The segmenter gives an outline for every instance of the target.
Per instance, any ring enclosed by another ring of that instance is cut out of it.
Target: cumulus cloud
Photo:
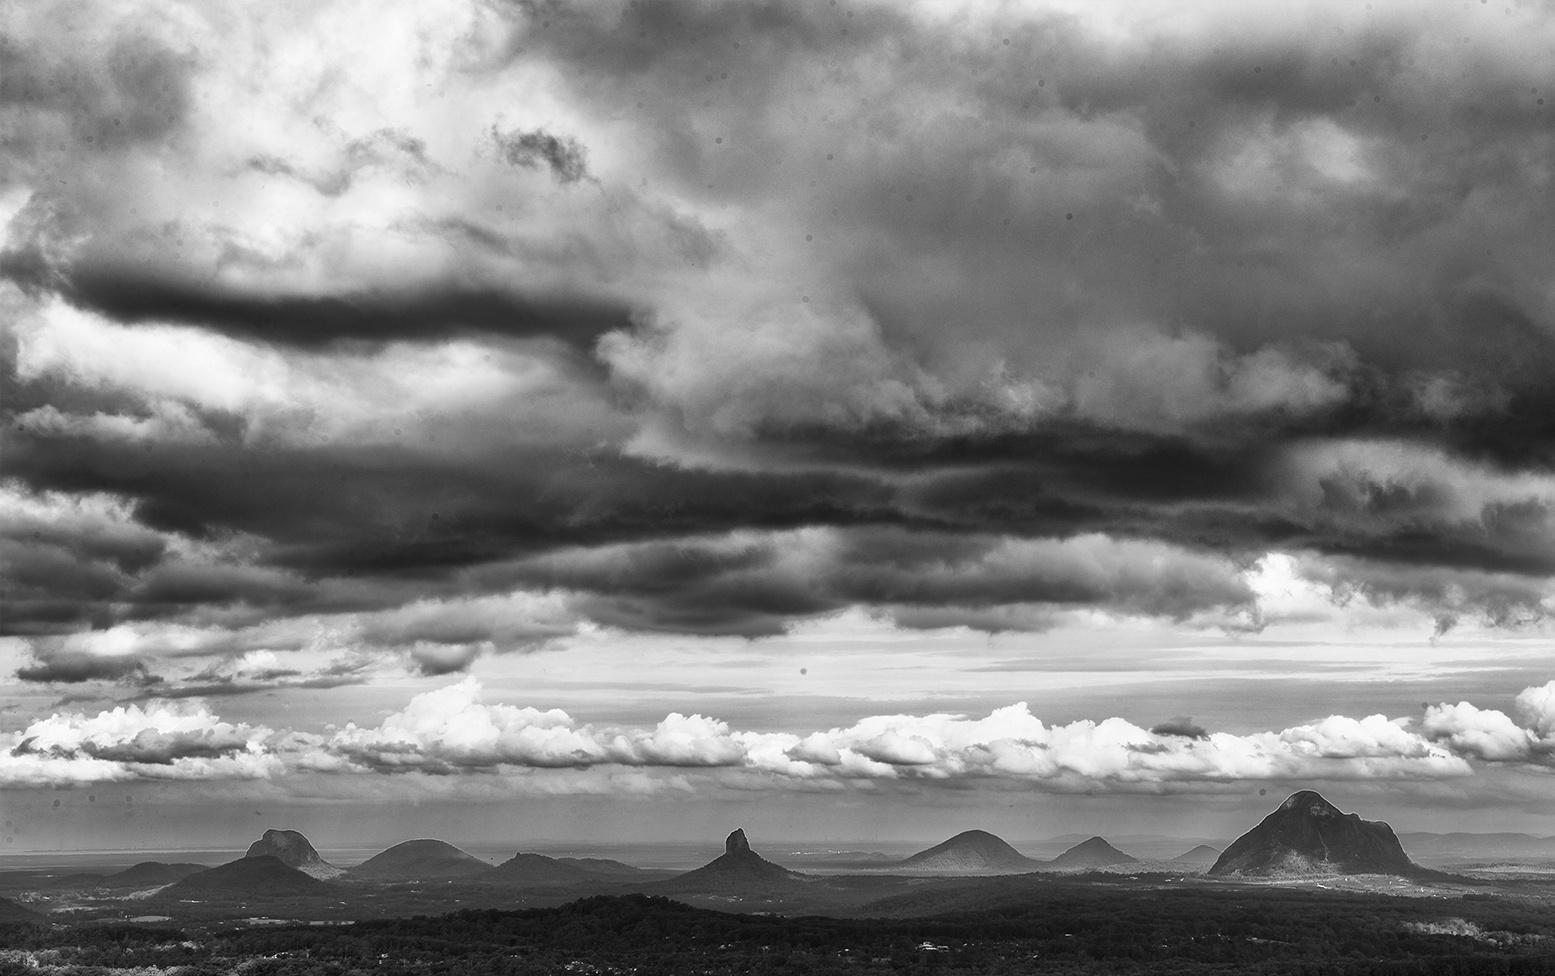
[[[71,785],[106,781],[242,779],[266,778],[282,771],[285,765],[271,745],[274,733],[265,727],[223,722],[203,705],[163,701],[144,706],[123,706],[91,716],[65,712],[37,721],[19,731],[0,736],[0,782],[10,787]]]
[[[1511,761],[1528,758],[1535,739],[1530,730],[1520,727],[1501,711],[1480,709],[1467,702],[1460,702],[1455,705],[1443,704],[1427,708],[1420,732],[1435,741],[1447,743],[1455,752],[1488,761]]]
[[[1530,687],[1520,692],[1515,701],[1517,711],[1526,726],[1539,738],[1546,741],[1555,740],[1555,680],[1542,686]]]
[[[1548,419],[1555,411],[1548,177],[1547,52],[1555,23],[1544,8],[1435,10],[1423,19],[1336,3],[1289,11],[1148,12],[1127,5],[986,7],[952,17],[935,4],[494,6],[468,0],[315,3],[306,11],[60,3],[8,7],[0,22],[8,73],[0,92],[0,367],[6,482],[4,632],[34,641],[29,680],[141,679],[164,671],[157,648],[111,658],[48,641],[151,622],[195,630],[226,659],[252,651],[250,629],[274,622],[338,623],[346,649],[410,658],[423,673],[457,672],[481,654],[530,648],[591,622],[632,630],[761,635],[855,606],[907,625],[1039,630],[1066,609],[1257,627],[1246,569],[1273,550],[1291,554],[1337,598],[1418,606],[1444,633],[1463,618],[1511,628],[1548,619],[1555,544]],[[878,755],[912,754],[913,742],[885,739]],[[365,15],[396,30],[358,31]]]
[[[1432,706],[1421,720],[1336,716],[1284,729],[1240,734],[1207,731],[1187,723],[1168,723],[1149,730],[1120,717],[1050,725],[1032,714],[1024,702],[1000,708],[981,718],[948,713],[871,715],[852,725],[807,733],[739,730],[714,717],[671,713],[651,728],[582,724],[564,711],[485,702],[481,685],[470,677],[414,698],[373,727],[350,724],[316,733],[225,723],[199,703],[154,702],[91,715],[60,713],[3,736],[0,781],[19,786],[134,779],[211,779],[269,777],[286,770],[333,774],[504,775],[530,770],[640,769],[753,775],[796,788],[877,781],[1009,783],[1046,791],[1168,791],[1235,782],[1358,780],[1431,781],[1471,776],[1479,763],[1543,765],[1554,751],[1546,708],[1555,684],[1524,690],[1517,704],[1528,725],[1517,725],[1502,713],[1461,704]]]
[[[1547,761],[1555,752],[1555,680],[1544,685],[1524,689],[1515,699],[1515,710],[1521,723],[1499,710],[1479,708],[1465,701],[1454,704],[1445,703],[1427,708],[1421,726],[1421,733],[1434,741],[1445,743],[1458,754],[1492,762]]]

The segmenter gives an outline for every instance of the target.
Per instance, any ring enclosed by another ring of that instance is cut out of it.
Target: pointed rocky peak
[[[777,886],[782,887],[806,883],[804,875],[768,861],[751,848],[742,828],[727,835],[724,853],[705,865],[655,885],[652,890],[670,892],[717,892],[750,894]]]

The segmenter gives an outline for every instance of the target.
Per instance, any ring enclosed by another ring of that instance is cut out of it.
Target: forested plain
[[[1398,974],[1555,974],[1555,913],[1542,903],[1491,895],[1431,900],[1281,889],[1103,890],[1078,884],[1058,886],[1023,901],[949,915],[908,919],[797,917],[719,912],[643,895],[589,897],[553,908],[516,911],[482,910],[335,925],[10,925],[0,930],[0,976],[127,976],[233,974],[252,976],[524,976],[567,972],[581,976],[684,976],[752,973],[779,976],[852,972],[960,974],[967,973]]]

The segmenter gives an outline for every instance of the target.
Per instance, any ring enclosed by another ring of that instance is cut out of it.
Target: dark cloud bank
[[[566,593],[567,615],[631,629],[756,636],[853,605],[878,609],[911,626],[1041,627],[1065,607],[1258,624],[1245,573],[1266,551],[1284,550],[1335,591],[1513,626],[1543,617],[1555,564],[1555,306],[1551,19],[1533,11],[1326,12],[1109,33],[1068,15],[938,21],[889,6],[647,3],[504,8],[434,80],[445,105],[467,97],[465,153],[434,140],[428,114],[380,120],[403,136],[264,145],[264,178],[286,182],[328,150],[351,179],[326,188],[291,180],[311,202],[294,252],[259,260],[260,211],[244,208],[232,167],[200,148],[227,124],[191,106],[221,75],[212,40],[158,24],[98,28],[113,55],[88,65],[65,36],[20,13],[7,20],[0,187],[17,206],[0,260],[16,322],[5,338],[4,476],[20,513],[6,525],[5,631],[38,641],[24,681],[146,680],[139,658],[94,661],[68,649],[67,635],[140,620],[238,627],[302,614],[361,613],[517,590]],[[281,406],[161,378],[133,343],[175,327],[217,360],[340,382],[339,398]],[[327,208],[392,177],[420,210],[386,230],[451,258],[365,278],[340,258]],[[399,363],[449,349],[518,378],[476,396],[453,384],[389,427],[329,418],[357,393],[388,417]],[[435,628],[406,618],[377,642],[528,646],[568,626]],[[552,80],[547,114],[487,113],[473,91],[538,74]],[[223,211],[183,203],[146,173],[185,162],[227,200]],[[70,315],[124,345],[122,358],[49,344]],[[1156,732],[1202,737],[1185,719]]]

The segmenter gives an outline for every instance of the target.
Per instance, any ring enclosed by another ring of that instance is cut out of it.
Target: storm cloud
[[[287,624],[329,622],[334,654],[404,658],[433,675],[600,626],[628,632],[761,637],[856,608],[910,628],[1041,631],[1066,612],[1255,630],[1266,618],[1251,578],[1273,552],[1333,598],[1420,609],[1443,633],[1467,619],[1510,630],[1542,624],[1555,604],[1555,289],[1546,255],[1554,252],[1552,18],[1539,8],[1291,6],[1253,13],[1189,6],[1158,17],[987,9],[952,17],[930,6],[652,3],[498,6],[449,0],[394,8],[405,32],[368,45],[348,3],[322,4],[299,18],[145,6],[118,17],[84,18],[73,5],[30,4],[0,15],[6,143],[0,154],[4,503],[4,633],[25,640],[24,682],[152,681],[162,657],[204,655],[211,692],[352,677],[235,666],[248,652],[299,647]],[[1467,713],[1423,726],[1487,760],[1521,748]],[[82,635],[129,634],[112,655]],[[1203,742],[1188,722],[1159,734]]]

